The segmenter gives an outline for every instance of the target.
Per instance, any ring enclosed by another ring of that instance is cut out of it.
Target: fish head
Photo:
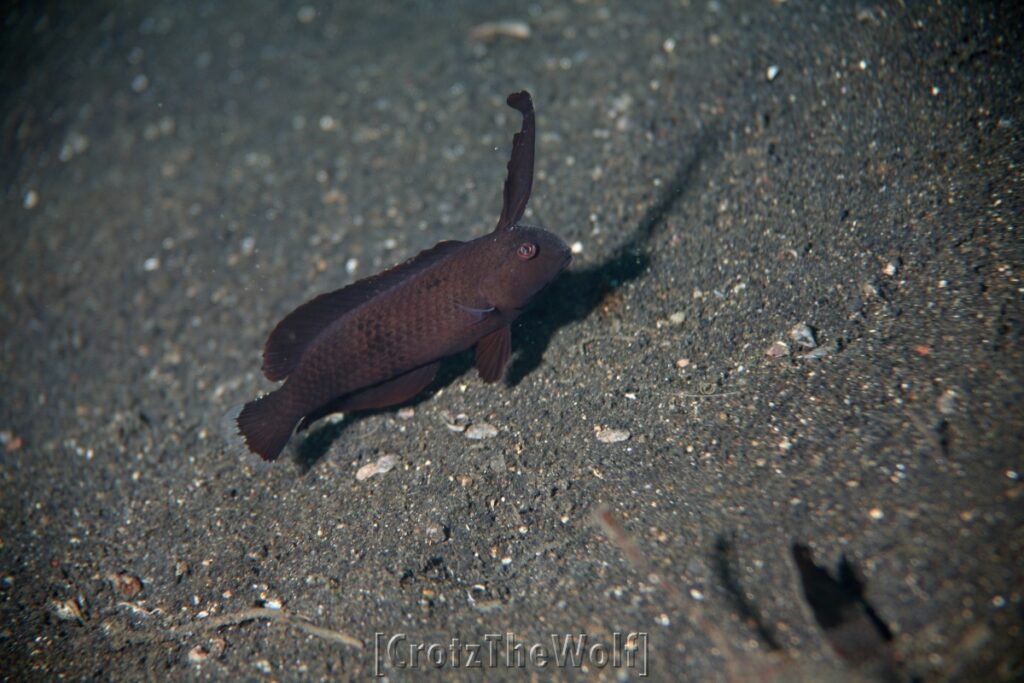
[[[494,233],[489,248],[490,254],[488,271],[481,280],[480,293],[490,304],[500,310],[522,309],[571,262],[571,250],[557,235],[537,227],[517,226],[512,229]]]

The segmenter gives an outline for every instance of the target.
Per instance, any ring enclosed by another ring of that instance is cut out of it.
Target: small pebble
[[[210,646],[211,644],[210,654],[215,657],[219,657],[224,654],[227,643],[225,639],[221,637],[215,637],[210,639]]]
[[[297,18],[300,23],[308,24],[315,20],[316,16],[316,9],[310,5],[302,5],[297,12]]]
[[[685,320],[685,313],[681,312],[673,312],[669,317],[669,321],[674,325],[678,325],[682,324]]]
[[[449,531],[444,525],[433,523],[428,525],[425,531],[426,541],[431,544],[437,544],[443,542],[449,538]]]
[[[270,675],[273,669],[269,661],[265,659],[261,659],[253,662],[253,666],[260,672],[266,675]]]
[[[366,464],[361,467],[357,470],[356,477],[357,481],[363,481],[373,476],[385,474],[394,468],[397,463],[397,457],[393,455],[384,455],[374,462]]]
[[[668,38],[663,41],[662,46],[663,51],[667,54],[672,54],[675,49],[677,44],[675,39],[671,38]]]
[[[145,260],[143,264],[144,271],[149,272],[157,271],[160,267],[160,259],[157,257],[150,257]]]
[[[776,79],[780,72],[780,67],[776,65],[770,65],[766,70],[766,78],[768,82],[772,82]]]
[[[831,344],[818,347],[802,355],[801,358],[808,360],[819,360],[832,354],[836,349],[836,344]]]
[[[631,437],[631,433],[627,430],[623,429],[603,428],[595,434],[599,442],[606,443],[616,443],[626,441]]]
[[[688,358],[680,358],[675,362],[676,367],[681,369],[689,366],[691,362]]]
[[[475,440],[480,440],[492,438],[499,433],[496,427],[486,422],[474,423],[465,429],[465,436],[470,439]]]
[[[76,156],[82,154],[88,149],[90,142],[88,137],[80,133],[74,132],[69,135],[62,146],[58,156],[59,160],[66,163]]]
[[[24,440],[19,436],[8,430],[2,430],[0,433],[0,445],[4,446],[4,447],[7,452],[14,452],[21,449],[24,445]]]
[[[571,253],[575,255],[581,254],[584,248],[581,241],[575,241],[570,247]]]
[[[953,415],[956,411],[958,395],[953,388],[948,389],[938,398],[936,403],[939,413],[945,416]]]
[[[183,560],[179,559],[175,561],[175,578],[179,580],[188,575],[190,570],[188,563]]]
[[[805,323],[800,323],[791,328],[789,334],[790,338],[797,344],[806,348],[812,349],[817,346],[817,341],[813,329]]]
[[[149,82],[148,77],[144,74],[139,74],[132,79],[131,84],[132,90],[137,93],[142,93],[148,88]]]
[[[469,424],[469,417],[464,413],[454,414],[450,411],[445,410],[440,414],[447,428],[452,431],[457,432],[464,432]]]
[[[54,612],[59,620],[64,621],[76,620],[84,623],[84,616],[77,600],[72,599],[66,600],[58,600],[51,603]]]
[[[892,277],[896,275],[898,271],[898,266],[895,262],[889,261],[883,268],[883,273],[887,276]]]
[[[33,209],[39,204],[39,196],[35,189],[29,191],[24,195],[23,202],[23,207],[29,210]]]
[[[870,518],[873,520],[880,520],[884,518],[884,512],[879,508],[875,507],[870,509],[868,513]]]
[[[776,341],[765,351],[766,355],[772,358],[776,358],[788,356],[790,351],[789,346],[784,342],[780,341]]]
[[[197,645],[190,650],[188,654],[188,660],[191,664],[198,665],[204,663],[210,654],[208,649],[201,645]]]
[[[354,275],[357,270],[359,266],[359,260],[353,257],[348,259],[345,264],[346,273],[350,276]]]
[[[470,31],[469,35],[472,40],[485,41],[493,40],[499,37],[508,37],[521,40],[527,40],[531,34],[531,28],[525,21],[509,19],[500,21],[486,22],[474,26]]]
[[[408,420],[412,419],[415,415],[415,408],[408,406],[399,409],[396,414],[396,418],[403,420]]]
[[[108,578],[112,583],[119,594],[126,599],[131,599],[138,595],[142,590],[143,586],[142,582],[138,577],[126,572],[119,572],[108,575]]]
[[[319,120],[319,126],[321,130],[327,132],[337,130],[339,126],[338,121],[333,117],[329,115],[322,115]]]
[[[171,116],[163,116],[157,123],[158,128],[160,133],[165,136],[173,134],[176,129],[176,122]]]

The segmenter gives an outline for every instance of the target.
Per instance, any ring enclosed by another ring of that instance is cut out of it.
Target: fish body
[[[510,326],[525,306],[571,261],[570,250],[558,236],[538,228],[519,226],[532,186],[534,134],[534,113],[528,92],[511,94],[507,102],[523,114],[522,130],[514,136],[501,216],[493,232],[468,242],[444,241],[398,266],[307,302],[285,317],[273,330],[265,346],[263,370],[268,379],[285,381],[278,389],[243,406],[236,423],[249,448],[267,460],[275,460],[296,428],[302,429],[329,412],[380,408],[400,403],[421,392],[435,376],[440,359],[476,346],[476,365],[485,382],[499,380],[511,354]]]

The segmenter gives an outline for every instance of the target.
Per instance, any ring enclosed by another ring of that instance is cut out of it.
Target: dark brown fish
[[[440,359],[475,346],[476,367],[486,383],[501,378],[511,353],[510,326],[527,303],[571,261],[570,251],[558,236],[537,228],[519,225],[531,192],[534,158],[534,111],[530,95],[525,91],[509,95],[507,103],[523,115],[522,129],[514,136],[500,218],[493,232],[469,242],[444,241],[397,266],[336,291],[319,296],[297,308],[277,325],[268,339],[263,354],[263,372],[269,380],[286,380],[278,389],[243,406],[236,423],[249,448],[266,460],[276,459],[294,431],[331,412],[380,408],[403,402],[423,390],[435,377]]]

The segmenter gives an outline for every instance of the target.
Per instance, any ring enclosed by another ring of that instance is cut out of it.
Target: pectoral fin
[[[464,305],[460,303],[456,304],[459,308],[459,309],[467,313],[473,324],[478,323],[482,321],[492,314],[496,312],[496,308],[492,306],[484,308],[480,308]]]
[[[401,403],[411,398],[427,387],[434,378],[440,366],[440,362],[434,362],[379,384],[343,396],[314,411],[302,419],[298,426],[298,431],[302,431],[319,418],[337,412],[347,412],[382,408]]]
[[[511,354],[511,334],[509,325],[505,325],[477,341],[475,353],[475,364],[482,379],[489,384],[499,380],[502,376]]]

